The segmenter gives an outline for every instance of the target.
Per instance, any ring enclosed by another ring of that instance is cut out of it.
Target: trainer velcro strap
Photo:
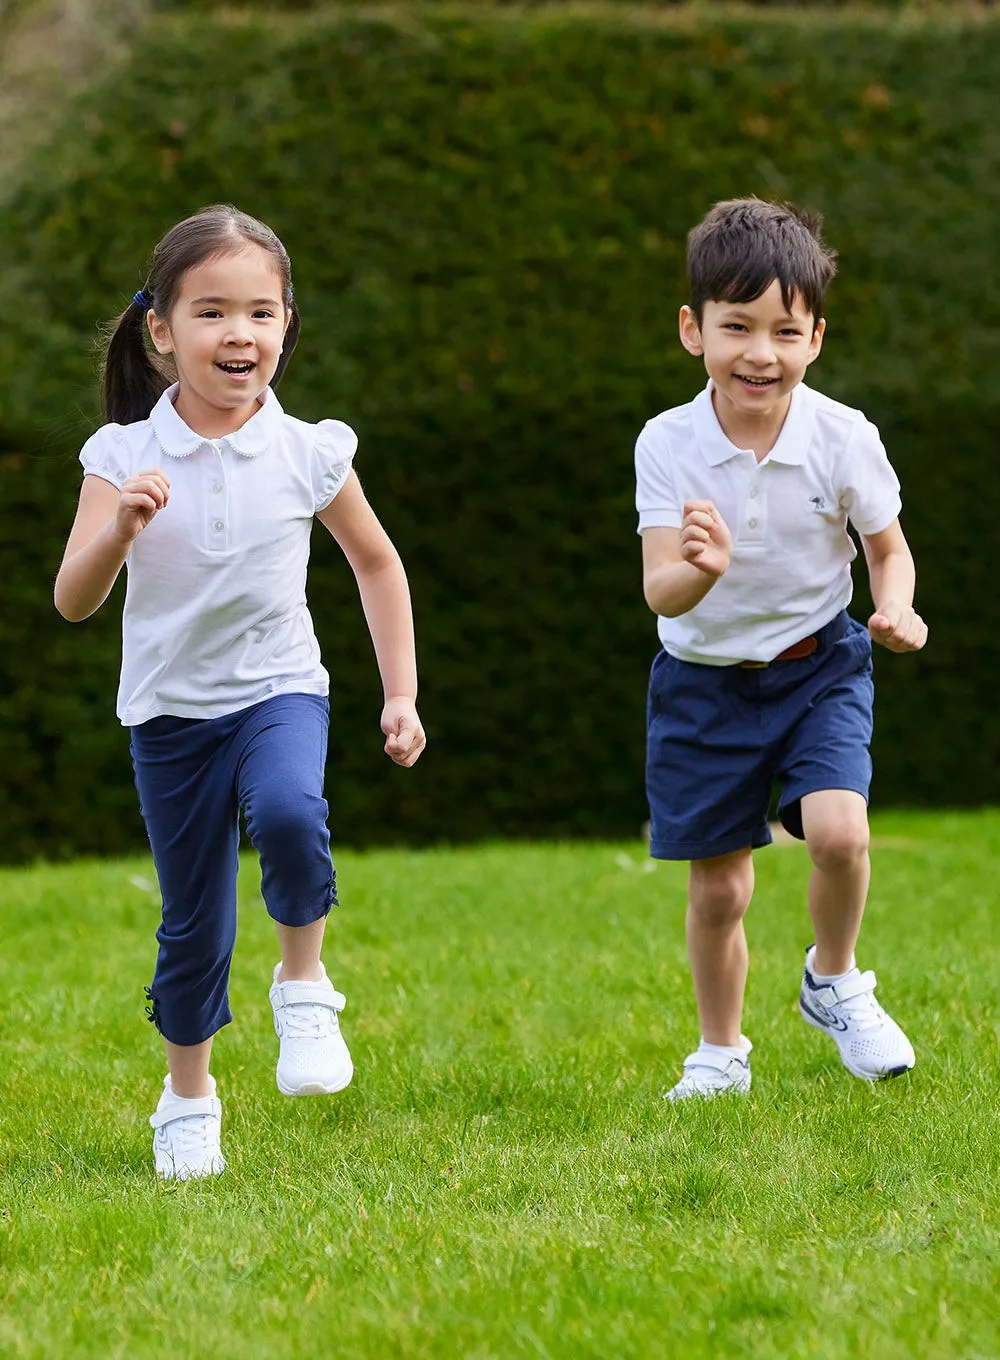
[[[829,1007],[851,1000],[860,995],[873,991],[876,985],[876,977],[872,970],[850,977],[836,984],[820,985],[811,994],[822,1004]]]
[[[700,1068],[713,1070],[723,1074],[727,1074],[734,1063],[740,1068],[744,1068],[746,1064],[734,1056],[727,1054],[710,1050],[699,1049],[684,1061],[684,1072]]]
[[[275,1007],[303,1004],[323,1006],[336,1012],[342,1011],[346,1006],[346,996],[331,987],[329,983],[291,980],[283,983],[275,984],[272,990],[272,996]]]
[[[175,1103],[171,1102],[166,1108],[156,1111],[149,1119],[150,1127],[157,1129],[173,1122],[193,1116],[212,1115],[219,1117],[221,1113],[221,1103],[215,1095],[198,1098],[179,1100]]]

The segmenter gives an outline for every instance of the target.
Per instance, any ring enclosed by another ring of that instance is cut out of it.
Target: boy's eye
[[[744,333],[747,331],[747,327],[741,323],[730,322],[726,324],[726,329],[732,331]]]
[[[795,328],[785,328],[778,332],[781,336],[796,338],[800,336],[801,332]]]

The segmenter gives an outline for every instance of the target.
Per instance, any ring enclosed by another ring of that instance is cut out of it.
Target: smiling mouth
[[[216,363],[216,366],[226,373],[238,376],[244,376],[250,373],[256,365],[251,361],[222,361]]]
[[[740,382],[748,386],[761,389],[769,387],[774,385],[780,381],[778,378],[759,378],[738,374],[735,375]]]

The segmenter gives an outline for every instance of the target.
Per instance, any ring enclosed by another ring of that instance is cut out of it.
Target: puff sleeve
[[[111,424],[104,426],[87,440],[79,456],[85,475],[98,476],[120,490],[128,477],[132,475],[120,426]]]
[[[324,509],[332,502],[347,480],[358,445],[357,436],[352,428],[340,420],[327,419],[319,422],[316,427],[317,435],[313,451],[312,487],[315,514]]]

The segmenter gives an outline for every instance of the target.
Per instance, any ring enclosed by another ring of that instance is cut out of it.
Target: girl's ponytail
[[[127,425],[147,418],[162,393],[170,384],[171,379],[152,358],[144,342],[146,313],[152,305],[152,298],[140,291],[117,319],[107,347],[102,374],[102,394],[105,421]]]
[[[292,291],[290,285],[287,289],[287,299],[285,305],[289,315],[289,321],[283,341],[282,351],[274,374],[269,385],[272,389],[276,388],[298,340],[301,327],[301,318],[297,307],[292,297]]]

